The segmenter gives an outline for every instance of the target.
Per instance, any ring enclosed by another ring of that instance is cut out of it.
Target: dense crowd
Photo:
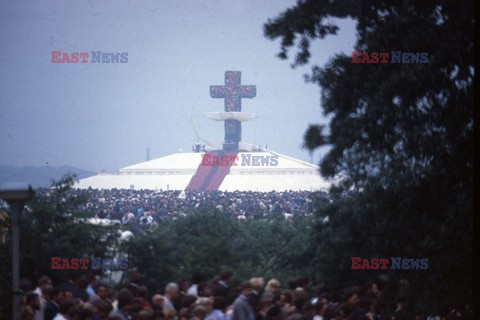
[[[238,286],[231,286],[234,273],[227,269],[209,281],[196,273],[191,279],[168,283],[162,292],[151,292],[143,285],[141,275],[132,272],[122,286],[116,290],[100,279],[98,273],[79,276],[72,272],[66,281],[54,287],[48,275],[40,277],[37,288],[33,289],[29,281],[22,281],[24,295],[21,314],[21,320],[205,320],[341,320],[416,319],[410,304],[408,283],[404,281],[395,286],[383,279],[361,286],[349,288],[340,293],[321,285],[313,288],[307,278],[302,277],[291,281],[286,285],[275,279],[270,279],[266,284],[263,278],[254,278],[243,282]],[[459,310],[451,310],[449,315],[445,319],[461,319],[462,315]],[[423,317],[423,319],[441,319],[438,317]]]
[[[124,189],[101,190],[91,189],[84,190],[76,189],[69,191],[69,195],[75,197],[86,197],[87,202],[79,206],[78,210],[91,212],[92,216],[101,219],[112,219],[119,220],[123,223],[135,222],[141,224],[157,223],[164,219],[185,215],[194,209],[214,208],[224,213],[240,220],[255,217],[267,217],[273,214],[281,214],[287,217],[295,215],[302,216],[307,216],[313,213],[316,201],[328,199],[327,193],[321,192],[314,193],[306,191],[260,192],[247,191],[249,192],[193,191],[132,190]],[[49,189],[44,189],[39,192],[48,197],[51,193]]]

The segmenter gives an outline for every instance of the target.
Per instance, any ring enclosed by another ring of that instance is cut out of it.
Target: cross
[[[210,94],[212,98],[224,98],[225,110],[227,112],[241,112],[241,98],[254,98],[256,95],[256,85],[241,85],[241,71],[225,71],[225,86],[218,85],[210,86]],[[225,120],[225,140],[224,149],[229,150],[238,149],[238,142],[241,141],[241,123],[237,120]]]

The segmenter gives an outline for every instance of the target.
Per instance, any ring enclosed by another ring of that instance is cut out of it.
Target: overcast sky
[[[279,42],[266,39],[263,34],[264,23],[295,3],[295,1],[223,0],[214,1],[172,0],[161,1],[1,1],[0,9],[0,164],[20,166],[70,165],[95,171],[112,171],[145,160],[147,146],[151,151],[151,158],[160,157],[182,150],[189,151],[194,143],[221,145],[224,135],[223,124],[203,117],[206,112],[223,111],[223,99],[211,99],[208,86],[224,84],[224,71],[229,70],[242,71],[242,84],[257,85],[257,98],[242,100],[242,111],[257,113],[258,118],[242,125],[242,141],[258,145],[268,144],[272,150],[318,164],[320,153],[315,153],[312,158],[301,146],[304,132],[310,123],[325,123],[320,108],[320,87],[304,82],[303,76],[311,67],[290,69],[290,61],[278,60]],[[322,65],[336,52],[350,53],[354,45],[354,21],[339,21],[340,35],[316,42],[313,48],[313,62]],[[128,52],[128,63],[101,64],[83,63],[60,64],[51,63],[51,51],[71,52]]]

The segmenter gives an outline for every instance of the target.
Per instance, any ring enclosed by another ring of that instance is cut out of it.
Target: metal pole
[[[12,234],[12,252],[13,268],[12,272],[13,276],[13,319],[16,320],[20,319],[20,306],[19,273],[19,228],[20,218],[24,204],[24,202],[13,202],[13,201],[9,203],[13,215]]]

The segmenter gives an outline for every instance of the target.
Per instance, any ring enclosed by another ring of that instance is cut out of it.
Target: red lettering
[[[389,56],[389,53],[380,53],[380,56],[382,60],[381,59],[381,63],[388,63],[388,60],[387,60]]]
[[[368,53],[363,53],[363,57],[362,58],[361,63],[370,63],[370,61]]]
[[[209,154],[203,154],[202,157],[202,161],[201,165],[204,166],[210,166],[212,165],[209,160],[211,159],[211,155]]]
[[[59,58],[60,54],[61,56],[61,51],[51,51],[52,57],[51,63],[59,63],[62,61]]]
[[[74,52],[73,54],[72,52],[72,61],[70,62],[74,63],[78,63],[79,61],[79,54],[78,52]]]
[[[70,269],[78,269],[79,267],[79,262],[78,264],[79,259],[78,258],[74,258],[71,260],[71,264]]]
[[[86,63],[89,62],[85,59],[89,57],[89,53],[80,53],[80,58],[82,58],[81,63]]]
[[[212,156],[213,160],[213,165],[216,166],[220,166],[220,162],[218,156]]]
[[[379,61],[379,53],[375,53],[377,52],[371,54],[371,63],[378,63]]]
[[[62,269],[70,269],[69,260],[67,259],[62,259]]]
[[[361,55],[362,54],[361,51],[352,51],[352,61],[350,62],[355,63],[361,63],[361,60],[359,58]]]
[[[238,166],[237,162],[236,161],[240,158],[237,156],[230,156],[230,160],[231,166]]]
[[[61,62],[64,63],[71,63],[68,53],[62,53],[62,58]]]
[[[228,166],[229,164],[228,156],[222,156],[222,158],[221,165],[224,166]]]
[[[381,264],[383,265],[379,268],[382,269],[388,269],[388,266],[387,266],[389,262],[389,259],[380,259],[380,264]]]
[[[83,259],[80,259],[81,269],[86,269],[88,268],[87,265],[89,263],[89,259],[81,258]]]
[[[371,260],[371,269],[378,269],[379,267],[379,261],[378,263],[379,259],[378,258],[374,258],[372,259]]]
[[[362,269],[371,269],[370,267],[369,260],[367,259],[362,259]]]
[[[61,257],[51,257],[52,264],[51,269],[61,269],[61,267],[59,263],[61,261]]]
[[[351,269],[361,269],[361,267],[359,263],[361,260],[361,258],[359,257],[351,257],[352,262]]]

